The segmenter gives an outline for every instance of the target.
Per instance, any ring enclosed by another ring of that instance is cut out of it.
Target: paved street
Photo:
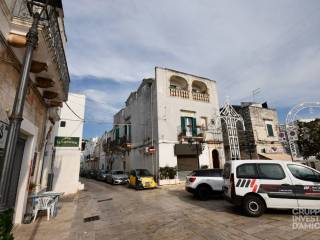
[[[320,231],[310,231],[292,230],[292,217],[288,211],[271,211],[259,218],[250,218],[242,216],[238,210],[220,198],[213,199],[206,202],[201,202],[195,199],[183,189],[184,185],[174,186],[168,186],[153,190],[138,191],[121,186],[114,186],[92,180],[84,180],[86,191],[81,192],[73,201],[67,199],[62,202],[62,208],[57,217],[49,222],[43,217],[34,224],[24,225],[15,230],[16,240],[23,239],[33,240],[40,239],[68,239],[72,240],[85,239],[189,239],[285,239],[320,239]],[[85,217],[99,216],[100,220],[84,222]]]

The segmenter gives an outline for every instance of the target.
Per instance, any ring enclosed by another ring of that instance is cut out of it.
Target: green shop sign
[[[55,139],[54,146],[57,147],[79,147],[79,137],[55,137]]]

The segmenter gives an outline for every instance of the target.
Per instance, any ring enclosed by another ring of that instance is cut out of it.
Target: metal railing
[[[67,62],[65,55],[64,47],[62,39],[57,15],[57,11],[52,7],[48,7],[49,20],[45,21],[41,21],[40,23],[43,27],[42,30],[49,48],[49,50],[56,65],[56,69],[62,82],[65,93],[68,93],[69,87],[70,79]],[[18,20],[22,23],[29,24],[32,22],[32,18],[29,13],[26,2],[26,0],[17,0],[14,7],[12,11],[13,18]]]
[[[192,92],[192,99],[195,100],[200,101],[209,102],[209,94],[203,93]]]
[[[223,142],[222,130],[220,129],[210,129],[202,127],[197,127],[197,134],[195,135],[194,136],[190,130],[188,134],[186,129],[181,129],[181,125],[177,127],[177,132],[178,140],[182,140],[186,141],[189,139],[193,139],[206,142],[215,143],[219,143]]]

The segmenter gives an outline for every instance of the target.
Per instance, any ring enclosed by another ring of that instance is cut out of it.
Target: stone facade
[[[15,209],[15,213],[13,222],[18,224],[23,221],[25,213],[28,212],[28,194],[46,190],[49,184],[48,179],[50,171],[53,151],[53,141],[55,134],[55,125],[59,118],[59,105],[66,100],[68,95],[69,77],[66,61],[64,57],[65,38],[59,35],[64,33],[63,25],[61,25],[60,32],[56,32],[58,24],[63,24],[63,10],[61,9],[50,21],[46,26],[39,25],[39,43],[33,55],[32,61],[46,65],[46,68],[40,69],[40,72],[33,71],[29,76],[28,88],[23,113],[23,120],[21,124],[19,139],[16,148],[16,155],[14,159],[12,174],[5,173],[11,178],[8,204]],[[22,14],[26,1],[16,1],[0,0],[0,118],[1,124],[9,124],[9,116],[11,115],[17,90],[19,84],[21,72],[21,68],[25,51],[25,46],[17,46],[10,41],[10,36],[14,35],[24,39],[30,26],[31,16]],[[41,88],[36,83],[41,78],[46,78],[51,80],[54,84],[49,88]],[[0,173],[1,175],[4,158],[5,147],[0,149]],[[50,100],[45,97],[45,91],[50,91],[58,96],[54,99]],[[52,105],[53,101],[58,102],[58,105]],[[58,49],[55,44],[60,44]],[[36,187],[31,189],[30,186]]]
[[[279,125],[277,113],[275,109],[271,109],[266,106],[264,108],[261,104],[249,103],[242,103],[241,106],[233,106],[236,112],[241,115],[244,121],[245,131],[239,123],[237,126],[238,135],[239,139],[240,153],[241,159],[263,159],[270,154],[284,154],[285,151],[279,139]],[[229,146],[227,134],[223,126],[224,132],[224,140],[226,155],[226,159],[230,160]]]

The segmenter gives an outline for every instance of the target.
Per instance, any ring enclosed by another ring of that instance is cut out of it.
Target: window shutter
[[[128,135],[128,134],[127,127],[128,129],[127,125],[124,125],[124,135],[127,139]]]
[[[196,118],[192,118],[192,134],[193,136],[197,136],[197,129],[196,122]]]
[[[119,144],[120,140],[119,142],[120,138],[120,130],[118,126],[115,130],[115,136],[116,140],[115,138],[117,144]]]
[[[184,134],[186,131],[186,124],[185,126],[186,122],[186,118],[185,117],[181,117],[181,130]]]
[[[267,128],[268,136],[273,137],[274,135],[273,129],[271,124],[267,124]]]
[[[128,129],[129,129],[128,134],[129,136],[128,137],[130,142],[131,140],[131,125],[128,125]]]

